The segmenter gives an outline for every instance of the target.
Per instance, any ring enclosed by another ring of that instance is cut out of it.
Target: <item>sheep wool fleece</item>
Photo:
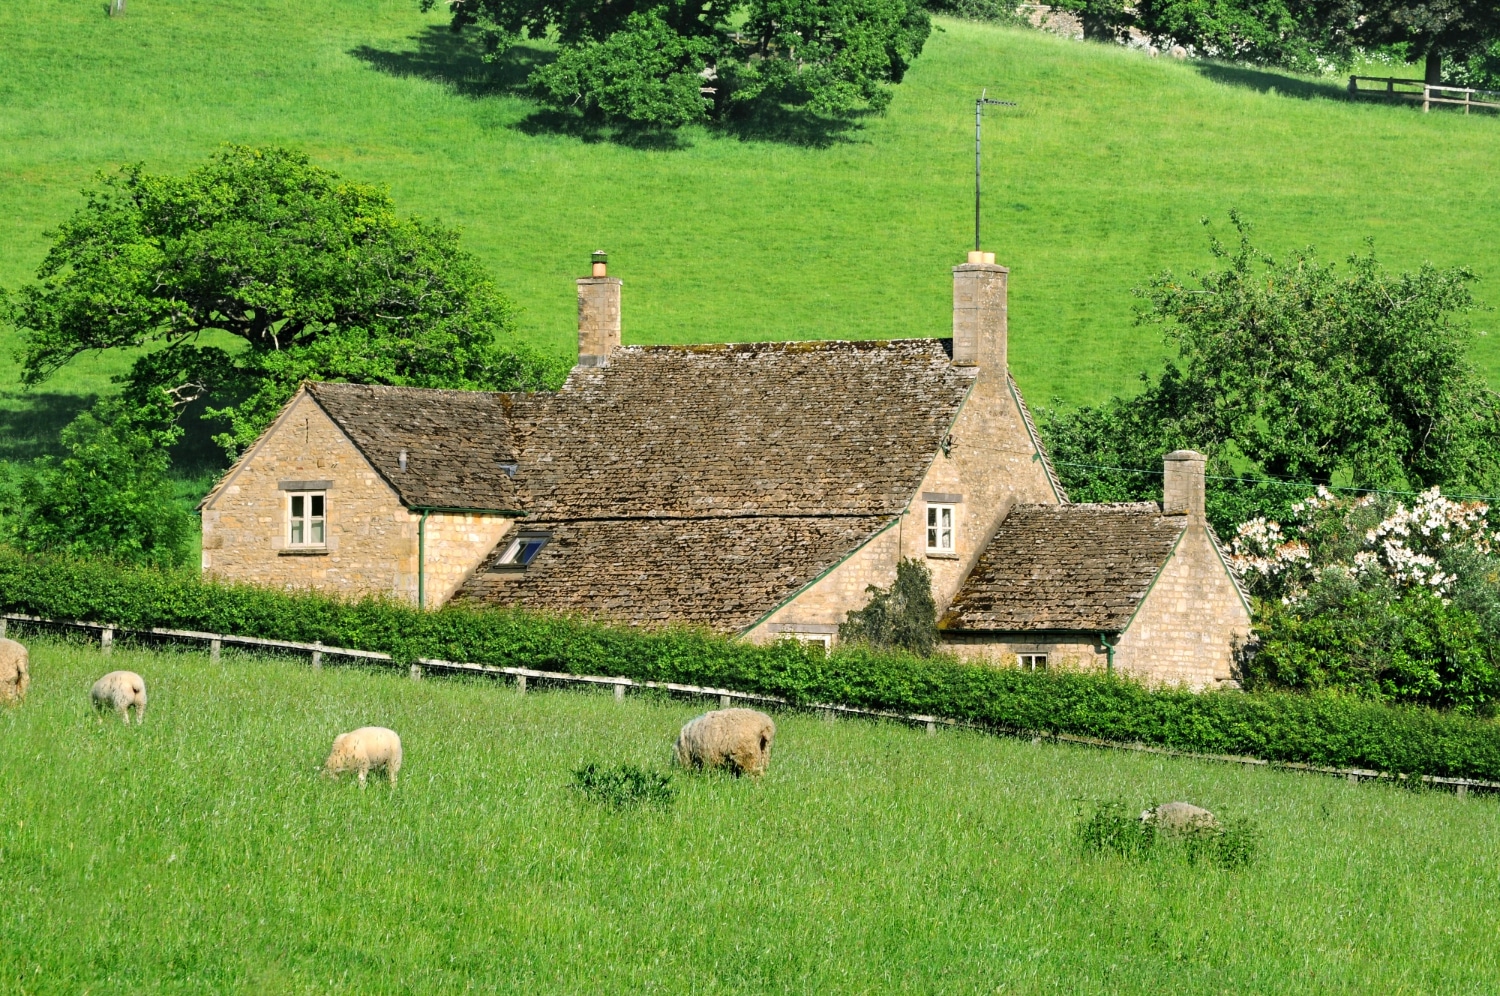
[[[134,707],[137,724],[143,723],[147,702],[145,682],[139,674],[128,671],[114,671],[103,676],[92,686],[91,697],[94,707],[102,713],[106,709],[115,711],[126,724],[130,722],[130,709]]]
[[[324,774],[330,778],[349,771],[356,772],[359,783],[364,788],[370,770],[384,768],[391,786],[395,786],[402,763],[402,746],[399,736],[391,729],[380,727],[364,727],[341,735],[335,739],[332,750],[324,765]]]
[[[767,771],[776,726],[769,716],[759,711],[741,708],[731,708],[707,713],[692,720],[682,728],[675,747],[676,759],[681,766],[707,768],[726,767],[738,774],[758,776]]]
[[[25,696],[30,685],[29,666],[29,655],[25,646],[13,640],[0,638],[0,704],[18,704]]]

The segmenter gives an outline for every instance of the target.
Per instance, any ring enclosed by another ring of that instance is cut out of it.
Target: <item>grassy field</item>
[[[1405,791],[1279,772],[945,732],[935,737],[900,726],[781,713],[771,773],[761,782],[674,772],[675,806],[615,811],[581,798],[569,786],[571,769],[588,761],[631,762],[664,772],[674,731],[701,705],[565,691],[520,696],[500,684],[431,680],[230,655],[218,666],[196,653],[118,649],[110,664],[144,674],[152,701],[142,728],[93,718],[86,689],[105,668],[96,648],[34,640],[32,697],[0,719],[0,991],[18,993],[392,992],[949,993],[1479,993],[1500,977],[1493,911],[1500,808],[1493,799]],[[1239,871],[1189,863],[1173,851],[1144,862],[1080,854],[1071,838],[1077,812],[1105,799],[1139,807],[1180,797],[1259,823],[1264,839],[1259,861]],[[366,723],[389,724],[403,735],[407,762],[398,788],[324,782],[314,773],[335,733]]]
[[[492,72],[412,0],[132,0],[127,18],[109,19],[94,0],[14,0],[0,13],[0,286],[27,280],[45,249],[44,231],[79,204],[78,191],[96,170],[133,159],[162,170],[183,170],[224,141],[295,144],[348,176],[389,185],[401,208],[453,222],[525,309],[526,335],[560,354],[573,348],[573,286],[590,250],[604,246],[627,283],[625,337],[634,342],[943,334],[949,328],[949,272],[971,239],[972,100],[983,87],[1022,106],[989,115],[987,243],[1013,270],[1013,365],[1035,402],[1057,395],[1076,403],[1132,388],[1136,372],[1157,362],[1162,348],[1151,331],[1133,327],[1131,288],[1164,267],[1189,268],[1207,259],[1199,218],[1242,208],[1273,250],[1311,243],[1337,258],[1373,235],[1391,264],[1469,263],[1488,278],[1479,293],[1494,302],[1500,266],[1500,120],[1343,102],[1338,83],[1165,59],[1028,32],[943,20],[887,115],[831,131],[803,124],[684,134],[674,146],[637,147],[585,132],[514,92],[536,50]],[[40,393],[6,402],[0,425],[7,455],[25,456],[89,393],[104,390],[118,360],[83,359]],[[1500,381],[1500,342],[1484,341],[1477,359]],[[0,390],[15,388],[9,341],[0,344]]]

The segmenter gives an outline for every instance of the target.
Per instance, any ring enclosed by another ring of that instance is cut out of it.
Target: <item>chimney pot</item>
[[[579,365],[600,366],[606,365],[613,350],[621,344],[621,279],[606,276],[606,255],[602,250],[592,253],[592,276],[577,279],[578,307]]]
[[[953,343],[953,362],[956,366],[992,369],[1003,375],[1007,369],[1007,348],[1008,326],[1007,301],[1008,268],[995,264],[993,253],[974,251],[968,254],[968,262],[954,268]]]
[[[1166,455],[1163,466],[1164,476],[1163,513],[1169,515],[1186,515],[1194,521],[1203,521],[1205,517],[1205,477],[1206,455],[1190,450],[1178,450]]]
[[[601,250],[591,253],[592,273],[593,277],[598,278],[607,276],[607,253]]]

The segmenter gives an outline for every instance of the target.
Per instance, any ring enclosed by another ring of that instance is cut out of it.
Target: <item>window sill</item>
[[[958,560],[960,556],[955,552],[942,552],[928,551],[925,556],[929,559]]]
[[[327,556],[330,552],[327,547],[297,547],[295,548],[284,548],[276,552],[278,556]]]

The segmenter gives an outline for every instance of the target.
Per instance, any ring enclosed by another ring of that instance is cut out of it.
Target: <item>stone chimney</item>
[[[578,309],[579,364],[585,366],[606,366],[613,350],[621,344],[621,279],[607,276],[606,252],[597,251],[592,254],[592,273],[590,277],[577,279]]]
[[[1168,454],[1164,459],[1164,482],[1163,513],[1169,515],[1186,515],[1194,521],[1203,521],[1205,516],[1205,474],[1206,456],[1192,450],[1179,450]]]
[[[995,253],[969,252],[967,263],[954,267],[953,362],[956,366],[992,368],[1003,373],[1007,368],[1007,339],[1008,333],[1007,300],[1008,269],[995,263]]]

